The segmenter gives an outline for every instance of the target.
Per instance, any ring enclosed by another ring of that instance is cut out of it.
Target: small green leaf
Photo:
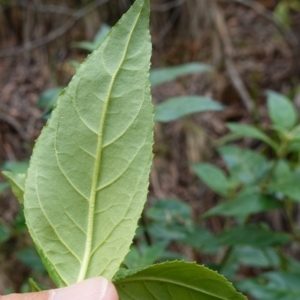
[[[64,88],[65,87],[55,87],[57,88],[53,88],[45,90],[40,96],[38,101],[37,106],[43,108],[52,108],[55,104],[57,101],[59,95]]]
[[[120,300],[142,300],[140,299],[155,300],[159,299],[168,300],[187,300],[191,299],[212,300],[246,300],[246,297],[236,291],[232,285],[222,276],[202,266],[196,265],[195,263],[177,262],[169,262],[146,267],[148,268],[133,270],[121,270],[113,280],[119,294]]]
[[[23,263],[35,271],[39,273],[44,273],[45,271],[45,269],[42,263],[41,259],[38,254],[34,249],[30,248],[28,248],[15,252],[15,256]]]
[[[254,225],[248,225],[246,226],[233,228],[222,233],[218,235],[219,243],[222,245],[232,246],[237,245],[248,245],[260,248],[261,247],[267,247],[274,246],[285,245],[290,242],[290,238],[288,234],[278,232],[274,232],[270,230]]]
[[[94,51],[98,46],[105,38],[108,34],[111,29],[111,27],[106,24],[102,24],[93,41],[94,42],[83,41],[79,42],[75,42],[71,43],[71,46],[75,48],[78,48],[89,51],[90,52]]]
[[[150,222],[147,227],[149,232],[154,239],[167,241],[176,240],[181,240],[185,238],[194,228],[194,224],[192,219],[192,215],[191,208],[187,204],[182,201],[177,200],[173,199],[164,199],[156,202],[146,211],[146,216],[149,218]]]
[[[211,66],[204,64],[193,62],[195,63],[188,63],[186,64],[173,67],[169,67],[157,69],[153,69],[150,74],[150,80],[152,87],[156,85],[175,80],[176,79],[182,76],[197,73],[210,72],[214,69]]]
[[[223,202],[209,210],[201,216],[202,219],[210,217],[220,215],[218,216],[242,217],[246,217],[252,214],[281,208],[283,207],[283,203],[274,198],[261,194],[258,190],[249,189],[243,192],[238,195],[236,199]]]
[[[287,161],[285,160],[280,160],[275,169],[271,178],[268,188],[270,191],[280,193],[289,197],[292,201],[300,202],[300,187],[299,183],[300,179],[300,172],[296,170],[292,171]]]
[[[299,283],[300,273],[274,272],[269,272],[261,275],[254,279],[249,279],[243,280],[237,283],[238,288],[254,297],[259,300],[293,300],[300,299],[300,288]]]
[[[236,146],[229,145],[227,146],[219,147],[218,151],[225,162],[233,178],[239,182],[246,184],[256,184],[262,180],[267,173],[270,168],[270,164],[263,155],[257,152],[249,150],[244,150]]]
[[[260,140],[264,142],[270,146],[276,151],[277,151],[279,146],[263,132],[255,127],[250,125],[245,124],[231,123],[226,123],[227,127],[231,130],[231,132],[240,138],[248,137]]]
[[[219,251],[220,245],[219,247],[218,239],[208,230],[204,228],[195,228],[195,230],[190,233],[187,234],[186,238],[180,241],[182,243],[186,245],[188,245],[199,251],[209,254],[215,254]]]
[[[33,280],[35,279],[29,278],[28,280],[28,284],[29,282],[31,292],[37,292],[42,291],[42,290],[38,283]]]
[[[31,235],[47,269],[55,283],[59,286],[69,285],[87,278],[101,275],[110,280],[116,272],[129,250],[148,192],[149,174],[152,157],[153,127],[153,107],[151,102],[149,76],[151,49],[149,30],[149,0],[137,0],[100,45],[81,65],[67,88],[60,94],[57,105],[36,143],[31,159],[25,184],[24,203],[26,221]]]
[[[150,246],[142,247],[140,247],[144,249],[139,250],[136,246],[132,246],[130,251],[127,255],[124,261],[125,265],[132,269],[141,267],[145,267],[153,264],[158,261],[165,251],[168,243],[164,242],[159,242]]]
[[[10,229],[6,226],[2,224],[0,224],[0,244],[5,242],[10,239],[11,233]]]
[[[298,119],[297,111],[295,107],[291,101],[289,99],[282,95],[273,91],[269,91],[267,92],[268,98],[268,109],[270,117],[274,125],[276,125],[282,128],[287,130],[291,130],[296,124]]]
[[[14,173],[18,173],[22,174],[27,172],[28,167],[29,163],[27,162],[21,162],[7,161],[2,165],[3,170],[8,171],[10,171]]]
[[[167,224],[153,223],[148,226],[148,231],[151,236],[155,239],[159,240],[168,241],[177,240],[175,241],[181,240],[187,237],[187,229],[185,226],[176,224]]]
[[[192,168],[198,177],[208,186],[214,191],[223,196],[229,195],[228,194],[230,187],[227,176],[226,175],[222,170],[211,164],[206,163],[203,163],[199,164],[194,164]]]
[[[23,197],[24,193],[24,188],[25,184],[26,174],[20,174],[7,171],[3,171],[2,173],[4,176],[8,181],[11,187],[13,193],[20,203],[22,204],[24,201]]]
[[[10,184],[9,186],[9,183],[5,182],[1,183],[0,184],[0,194],[9,188]]]
[[[213,111],[219,111],[223,109],[223,106],[217,102],[211,99],[199,96],[181,96],[177,97],[171,98],[155,106],[155,121],[162,122],[170,122],[191,114],[202,112]]]
[[[235,246],[230,254],[229,260],[235,261],[242,265],[254,267],[265,268],[279,268],[281,263],[281,259],[278,254],[274,248],[258,248],[250,246]]]
[[[174,221],[180,223],[187,225],[187,224],[192,217],[191,207],[182,201],[174,199],[163,199],[155,202],[146,212],[147,217],[152,220],[162,222],[169,223]]]

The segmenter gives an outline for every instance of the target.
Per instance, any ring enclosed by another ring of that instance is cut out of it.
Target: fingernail
[[[107,294],[108,288],[110,283],[106,279],[102,277],[98,277],[89,279],[73,285],[64,288],[53,290],[51,292],[49,300],[88,300],[105,300]]]

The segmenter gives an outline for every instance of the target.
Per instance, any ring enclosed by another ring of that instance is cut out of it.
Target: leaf
[[[0,244],[6,242],[11,237],[11,233],[10,229],[6,226],[2,224],[0,224]]]
[[[28,282],[30,286],[30,291],[33,292],[37,292],[42,291],[42,290],[38,283],[36,282],[31,278],[30,279],[29,277]]]
[[[3,171],[2,173],[4,176],[8,181],[11,187],[13,193],[18,200],[21,204],[24,202],[23,196],[24,192],[24,188],[26,176],[26,174],[19,174],[7,171]]]
[[[248,225],[241,227],[236,227],[229,230],[225,231],[217,236],[221,245],[231,246],[238,245],[248,245],[253,246],[258,248],[263,247],[275,246],[284,245],[290,242],[290,238],[288,234],[278,232],[274,232],[270,230],[262,228],[258,226],[254,225]]]
[[[167,242],[161,242],[145,247],[141,252],[136,246],[132,246],[130,251],[127,255],[124,262],[127,266],[131,269],[139,267],[145,267],[150,265],[153,264],[158,261],[165,251],[167,246]]]
[[[187,223],[190,223],[191,217],[192,219],[192,214],[191,207],[182,201],[174,199],[162,199],[154,203],[146,212],[147,217],[155,221],[164,222],[169,223],[174,221],[181,224],[188,225]]]
[[[64,87],[55,87],[57,88],[53,88],[46,90],[40,95],[39,100],[37,104],[37,106],[45,109],[43,112],[42,116],[44,119],[48,119],[50,116],[53,108],[56,103],[61,92],[63,91]]]
[[[287,130],[291,130],[296,124],[298,119],[297,111],[294,105],[289,99],[282,95],[273,91],[269,91],[267,92],[268,100],[268,109],[270,117],[274,125],[276,125],[282,128]]]
[[[194,164],[193,167],[192,167],[198,177],[208,186],[214,191],[223,196],[225,196],[228,194],[230,187],[226,174],[220,169],[211,164],[206,163],[202,163],[200,164]]]
[[[114,278],[114,282],[121,300],[155,300],[159,299],[168,300],[187,300],[191,299],[212,300],[247,300],[244,296],[236,291],[232,285],[222,276],[202,266],[196,265],[195,263],[179,262],[169,262],[146,267],[148,268],[133,270],[123,270]]]
[[[296,170],[292,171],[287,161],[285,160],[280,160],[277,166],[276,167],[272,177],[268,186],[269,191],[280,193],[287,196],[292,200],[296,202],[300,202],[300,185],[299,187],[300,173]]]
[[[94,51],[98,46],[105,38],[108,34],[111,28],[111,27],[106,24],[102,24],[93,41],[93,42],[84,41],[78,42],[74,42],[70,45],[73,46],[71,47],[78,48],[89,51],[90,52]]]
[[[284,206],[281,204],[283,203],[272,197],[261,194],[259,191],[253,189],[249,189],[240,193],[235,200],[231,200],[224,202],[224,201],[218,205],[215,206],[202,215],[201,218],[206,218],[219,215],[219,216],[236,217],[245,217],[255,213],[263,212],[281,208]]]
[[[180,242],[182,243],[190,246],[197,250],[198,250],[204,253],[211,254],[216,254],[219,250],[219,244],[217,238],[208,230],[204,228],[195,228],[195,230],[189,234],[181,241]]]
[[[181,96],[177,97],[171,98],[155,106],[155,121],[162,122],[170,122],[191,114],[195,113],[211,111],[219,111],[223,109],[223,106],[217,102],[211,99],[199,96]]]
[[[236,146],[229,145],[227,146],[219,147],[218,151],[225,162],[227,167],[232,175],[233,179],[235,178],[237,181],[246,184],[256,184],[262,180],[270,168],[270,164],[263,155],[257,152],[249,150],[244,150]]]
[[[28,162],[19,162],[7,161],[2,165],[3,170],[10,171],[14,173],[26,173],[26,172],[28,168]]]
[[[146,211],[146,215],[151,222],[147,227],[149,232],[154,239],[167,241],[176,240],[181,240],[185,238],[188,234],[194,230],[194,223],[192,219],[192,215],[191,208],[187,204],[182,201],[177,200],[173,199],[164,199],[156,202]]]
[[[152,87],[167,82],[172,81],[182,76],[197,73],[210,72],[214,69],[210,66],[205,64],[193,62],[194,63],[189,63],[173,67],[160,68],[158,69],[153,69],[150,74],[150,80]]]
[[[43,92],[40,96],[38,101],[37,106],[43,108],[52,108],[57,101],[59,95],[64,88],[65,87],[57,87],[49,89],[48,89]]]
[[[84,279],[101,275],[111,280],[129,250],[146,197],[149,183],[149,174],[152,155],[153,107],[151,103],[149,77],[151,47],[148,24],[149,20],[149,1],[137,0],[127,14],[119,21],[96,51],[92,53],[77,71],[67,89],[61,93],[56,107],[35,146],[25,184],[24,204],[26,221],[31,235],[47,269],[57,286],[65,286]]]
[[[5,182],[2,183],[1,181],[0,186],[0,194],[5,191],[5,190],[9,188],[10,184],[9,186],[9,183]]]
[[[278,150],[279,146],[263,132],[253,126],[245,124],[231,123],[226,123],[227,126],[233,134],[235,134],[241,138],[248,137],[260,140],[264,142],[270,146],[276,151]]]
[[[187,228],[184,227],[186,226],[175,224],[165,224],[153,223],[148,226],[148,231],[149,233],[154,239],[166,241],[170,241],[174,240],[178,241],[183,239],[186,238],[188,231],[187,233]]]
[[[28,248],[15,252],[15,256],[23,263],[35,271],[39,273],[44,273],[45,271],[45,269],[39,256],[34,249],[30,248]]]
[[[261,300],[294,300],[300,298],[300,290],[299,283],[300,273],[274,272],[269,272],[261,275],[254,279],[243,280],[237,283],[238,288],[251,295],[256,299]]]
[[[281,263],[281,259],[278,254],[274,248],[264,248],[260,249],[255,247],[247,246],[235,246],[232,251],[229,259],[237,262],[240,264],[247,266],[263,268],[279,268]]]

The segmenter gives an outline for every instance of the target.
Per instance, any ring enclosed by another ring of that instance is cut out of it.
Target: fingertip
[[[64,288],[53,290],[51,291],[49,300],[70,300],[68,299],[77,300],[118,300],[119,298],[115,287],[113,284],[103,277],[96,277],[94,278],[88,279],[79,283]]]

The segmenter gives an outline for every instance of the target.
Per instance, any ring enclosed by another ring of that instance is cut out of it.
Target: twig
[[[65,34],[69,30],[73,27],[76,22],[88,14],[92,12],[99,6],[109,1],[110,0],[97,0],[76,12],[72,15],[72,19],[68,20],[64,25],[46,35],[46,36],[39,38],[22,46],[15,47],[6,49],[0,51],[0,57],[5,57],[18,55],[23,53],[45,45],[58,38]]]
[[[295,35],[290,29],[286,28],[282,22],[274,17],[272,13],[261,4],[260,3],[256,1],[242,0],[217,0],[217,1],[228,4],[234,2],[239,3],[237,4],[243,5],[251,9],[258,15],[262,17],[266,20],[270,22],[280,33],[284,38],[289,47],[292,49],[294,57],[300,66],[299,53],[300,44],[298,39]]]
[[[236,90],[240,96],[242,101],[248,112],[252,112],[253,108],[253,101],[247,89],[238,72],[233,60],[234,50],[231,41],[227,26],[223,16],[217,4],[213,1],[215,8],[214,6],[215,16],[215,24],[224,48],[225,59],[226,67],[228,74]]]
[[[68,8],[68,7],[53,5],[36,4],[36,3],[33,4],[27,1],[14,1],[10,3],[7,4],[10,6],[20,7],[36,11],[46,13],[52,13],[65,15],[70,16],[74,16],[74,15],[76,12],[76,10]]]
[[[13,118],[12,117],[1,112],[0,113],[0,121],[4,121],[5,122],[15,129],[15,130],[23,140],[28,141],[29,139],[29,135],[25,132],[20,124]]]
[[[161,12],[165,12],[173,8],[175,8],[182,5],[187,1],[185,0],[175,0],[162,4],[155,4],[151,5],[151,10],[154,11]]]
[[[176,9],[172,14],[169,20],[165,26],[163,28],[158,34],[154,40],[153,41],[154,44],[156,44],[162,40],[169,31],[170,31],[176,20],[179,16],[180,12],[180,9]]]

